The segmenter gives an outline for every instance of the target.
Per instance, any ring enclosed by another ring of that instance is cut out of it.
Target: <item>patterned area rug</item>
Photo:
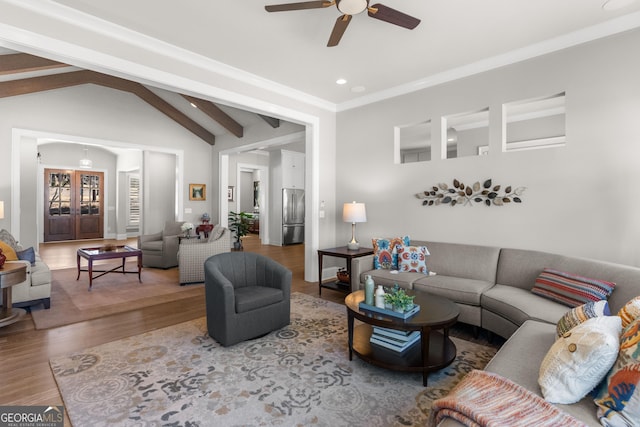
[[[429,376],[429,387],[423,387],[421,374],[390,371],[367,364],[354,356],[354,361],[348,361],[346,311],[344,306],[299,293],[292,293],[291,325],[261,338],[224,348],[206,334],[206,318],[199,319],[91,348],[63,357],[52,358],[50,362],[72,424],[76,427],[117,425],[230,426],[316,425],[321,426],[426,426],[432,401],[444,395],[469,371],[483,368],[495,353],[495,349],[454,338],[459,357],[448,367]]]

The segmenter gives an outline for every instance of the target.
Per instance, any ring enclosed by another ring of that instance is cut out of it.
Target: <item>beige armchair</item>
[[[183,239],[179,246],[178,258],[179,272],[179,281],[181,285],[204,282],[204,263],[210,257],[219,253],[230,252],[231,246],[231,233],[229,229],[216,225],[213,230],[209,233],[209,238],[205,239]]]
[[[181,227],[184,222],[167,221],[163,230],[158,233],[147,235],[142,235],[138,237],[138,247],[142,252],[142,263],[144,267],[169,268],[174,267],[178,265],[177,252],[178,254],[179,241],[178,237],[183,233]]]

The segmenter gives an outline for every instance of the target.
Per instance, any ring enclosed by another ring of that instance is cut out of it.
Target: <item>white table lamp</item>
[[[351,203],[345,203],[343,207],[343,222],[352,222],[352,236],[351,241],[347,244],[348,250],[355,250],[359,249],[359,244],[356,239],[355,236],[356,223],[363,222],[367,221],[365,203],[356,203],[355,201]]]

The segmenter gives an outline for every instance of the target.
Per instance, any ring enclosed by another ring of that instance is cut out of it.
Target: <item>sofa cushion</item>
[[[235,288],[235,305],[236,313],[242,313],[250,311],[273,304],[280,302],[285,298],[282,289],[263,286],[243,286],[245,287]]]
[[[589,301],[596,301],[606,299],[611,293],[615,287],[615,283],[597,279],[590,278],[553,269],[545,268],[536,280],[532,292],[537,295],[541,296],[571,307],[576,307]]]
[[[51,272],[49,268],[46,263],[37,259],[35,263],[31,267],[30,280],[31,278],[31,286],[33,287],[37,286],[50,285],[52,280]]]
[[[637,296],[628,302],[619,310],[618,315],[622,320],[622,327],[625,328],[636,319],[640,317],[640,296]]]
[[[141,242],[140,249],[146,251],[155,251],[162,252],[163,248],[163,241],[161,240],[155,240],[151,241],[145,241]]]
[[[396,284],[405,289],[413,289],[413,283],[417,280],[426,276],[421,273],[401,273],[396,270],[379,269],[362,272],[360,279],[363,284],[366,276],[370,274],[376,285],[382,285],[386,287],[391,287]]]
[[[541,364],[549,349],[555,341],[555,325],[537,321],[529,320],[524,323],[505,343],[487,365],[484,370],[496,373],[505,377],[533,392],[542,397],[542,395],[538,382],[538,368]],[[597,418],[592,398],[586,397],[576,403],[571,405],[557,404],[558,408],[591,426],[601,425]]]
[[[495,247],[450,243],[418,241],[413,240],[411,245],[418,246],[427,246],[430,253],[428,260],[428,269],[440,275],[481,280],[495,283],[497,265],[500,253],[500,249]]]
[[[6,257],[6,261],[14,261],[18,260],[18,258],[15,249],[5,242],[4,241],[0,241],[0,249],[5,257]]]
[[[559,320],[567,310],[566,306],[547,299],[541,298],[527,290],[509,286],[496,284],[481,295],[481,306],[485,309],[497,314],[517,325],[521,325],[528,319],[538,320],[553,324],[554,328]]]
[[[581,400],[600,383],[616,360],[620,343],[621,319],[617,316],[601,316],[589,319],[578,325],[558,339],[551,347],[542,362],[539,371],[539,383],[543,395],[546,400],[552,403],[573,404]]]
[[[481,295],[493,286],[493,284],[485,281],[447,276],[439,275],[423,277],[413,282],[413,288],[423,292],[444,297],[454,302],[459,303],[476,306],[480,306]]]
[[[428,274],[428,270],[426,262],[426,257],[429,256],[429,252],[426,246],[407,246],[400,244],[396,245],[398,268],[399,272],[412,272]]]
[[[570,310],[562,316],[562,318],[558,321],[556,330],[558,338],[562,336],[573,328],[586,321],[589,319],[601,316],[608,316],[611,314],[609,308],[607,300],[602,300],[596,302],[592,301]]]
[[[640,418],[640,319],[637,319],[625,328],[620,339],[619,353],[614,365],[607,375],[606,381],[598,392],[595,402],[598,407],[597,413],[603,425],[620,426],[638,426]]]
[[[374,251],[374,269],[385,269],[398,270],[398,265],[397,252],[395,246],[399,244],[410,245],[410,240],[409,236],[402,236],[404,237],[384,238],[373,238],[372,243]]]

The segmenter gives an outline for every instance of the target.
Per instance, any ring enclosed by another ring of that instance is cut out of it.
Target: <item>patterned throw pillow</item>
[[[536,280],[533,288],[532,293],[571,307],[577,307],[589,301],[596,301],[607,299],[615,287],[615,283],[596,279],[588,278],[552,269],[546,267]]]
[[[428,269],[426,263],[426,257],[430,255],[430,254],[426,246],[412,246],[396,245],[398,260],[398,268],[400,272],[416,272],[426,274],[428,274]]]
[[[553,344],[540,365],[538,382],[545,400],[552,403],[569,404],[578,402],[599,384],[606,375],[616,360],[620,344],[621,322],[620,318],[616,316],[604,316],[590,319],[579,325],[559,339]]]
[[[12,235],[6,229],[2,229],[1,231],[0,229],[0,241],[4,242],[8,245],[15,250],[17,250],[19,246],[18,243]]]
[[[398,270],[398,260],[395,246],[399,244],[406,245],[410,245],[410,239],[408,235],[403,237],[387,238],[376,238],[372,239],[372,243],[374,251],[374,269],[383,269]]]
[[[607,316],[611,315],[608,303],[605,299],[597,302],[592,301],[572,309],[565,313],[562,318],[558,321],[556,330],[557,332],[557,336],[560,337],[573,328],[591,318],[603,316]]]
[[[618,315],[622,320],[622,324],[623,328],[625,328],[636,319],[640,318],[640,296],[637,296],[628,302],[619,310]]]
[[[594,401],[598,408],[597,415],[603,425],[614,426],[639,426],[640,416],[640,319],[636,319],[624,329],[620,341],[619,354],[603,385]]]

